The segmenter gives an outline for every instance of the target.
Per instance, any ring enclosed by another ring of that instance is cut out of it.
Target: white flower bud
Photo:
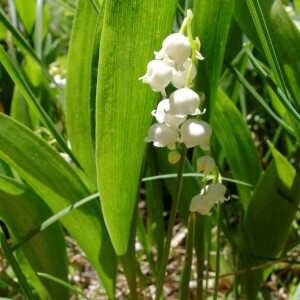
[[[197,73],[195,65],[193,64],[190,58],[189,58],[183,63],[183,67],[182,70],[179,70],[173,69],[172,84],[177,88],[183,88],[185,85],[188,72],[191,64],[192,64],[191,81],[194,79]]]
[[[215,167],[215,162],[213,158],[209,156],[201,156],[197,161],[197,172],[203,172],[204,175],[207,176],[212,172]]]
[[[199,145],[204,150],[208,150],[210,146],[210,137],[212,133],[212,130],[210,126],[207,122],[192,119],[188,119],[181,125],[180,132],[181,133],[180,142],[186,143],[185,144],[187,148],[190,148]]]
[[[168,155],[168,159],[169,163],[174,164],[176,164],[181,158],[181,157],[180,153],[176,150],[173,150],[169,152]]]
[[[178,140],[179,134],[178,130],[172,127],[170,127],[165,124],[155,123],[149,128],[148,132],[148,136],[145,138],[145,142],[153,142],[154,146],[159,147],[163,147],[167,146],[168,148],[172,150],[176,148],[176,141]]]
[[[187,37],[179,33],[174,33],[170,35],[163,41],[162,48],[159,52],[153,52],[155,53],[156,59],[161,59],[166,57],[166,54],[169,59],[170,59],[174,60],[177,68],[180,68],[185,61],[187,60],[190,55],[191,51],[191,46],[189,41]]]
[[[165,96],[166,96],[165,87],[171,82],[172,76],[172,68],[165,62],[161,60],[153,60],[148,63],[147,67],[147,71],[145,75],[144,76],[139,78],[141,81],[142,79],[144,83],[148,83],[154,91],[160,92]]]
[[[161,123],[165,123],[164,122],[169,126],[176,127],[176,128],[186,120],[187,116],[185,115],[174,115],[168,114],[164,111],[170,110],[169,99],[165,99],[161,101],[160,101],[157,107],[157,110],[152,111],[152,115],[156,117],[157,122]]]
[[[200,98],[197,93],[196,93],[192,90],[188,88],[182,88],[177,90],[170,95],[169,101],[170,105],[170,109],[165,111],[169,114],[180,115],[187,115],[189,114],[194,115],[199,114],[201,113],[198,107],[199,107],[200,103]]]

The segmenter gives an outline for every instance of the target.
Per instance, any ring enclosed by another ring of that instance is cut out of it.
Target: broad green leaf
[[[36,136],[28,129],[12,119],[0,113],[0,157],[16,170],[34,190],[48,205],[55,214],[73,203],[90,195],[91,191],[86,188],[78,174],[53,148],[40,138]],[[104,222],[99,202],[95,201],[87,204],[73,211],[62,219],[62,223],[70,234],[78,243],[85,253],[97,271],[103,283],[107,290],[109,297],[113,298],[114,292],[114,286],[116,271],[116,259]]]
[[[299,96],[300,92],[299,80],[300,74],[300,34],[295,25],[290,18],[284,8],[278,0],[263,0],[265,1],[260,1],[261,11],[264,17],[265,23],[268,29],[269,35],[270,38],[279,63],[276,67],[283,71],[284,78],[292,94],[298,108],[300,107],[300,100]],[[267,49],[262,47],[262,41],[259,37],[249,12],[246,1],[242,1],[236,0],[234,4],[234,15],[242,29],[263,55]],[[260,17],[260,22],[263,22]]]
[[[34,273],[29,275],[33,276],[30,281],[39,293],[42,299],[69,299],[68,289],[52,282],[42,281],[36,276],[35,272],[46,272],[67,281],[67,273],[68,275],[67,265],[66,248],[63,231],[58,224],[54,224],[24,244],[21,249],[25,256]],[[40,198],[25,186],[8,177],[0,176],[0,218],[4,221],[10,232],[15,242],[17,242],[33,229],[42,223],[46,219],[52,215],[51,211],[41,198]],[[25,269],[24,272],[27,276]]]
[[[243,227],[241,239],[241,259],[242,267],[248,268],[254,265],[261,264],[270,259],[276,258],[280,253],[283,248],[288,236],[291,225],[295,217],[300,200],[300,179],[295,170],[283,155],[278,152],[270,143],[269,145],[272,153],[273,159],[266,172],[262,177],[257,185],[248,208]],[[248,299],[255,299],[259,288],[258,284],[260,281],[256,282],[256,279],[261,279],[261,271],[252,272],[248,271],[242,278],[243,286]]]
[[[209,107],[212,108],[216,100],[216,95],[223,64],[223,59],[231,20],[233,0],[213,1],[197,0],[199,1],[194,1],[194,12],[193,31],[194,35],[199,37],[201,42],[201,52],[205,58],[204,61],[199,63],[199,74],[197,81],[196,88],[205,93],[207,99],[209,99]],[[211,113],[210,108],[207,112]]]
[[[151,112],[155,106],[159,95],[153,92],[150,87],[137,79],[145,74],[147,63],[154,58],[153,51],[161,48],[162,40],[170,33],[176,8],[177,1],[138,1],[134,0],[128,1],[122,0],[118,1],[108,0],[105,4],[105,11],[103,29],[101,37],[96,109],[96,154],[99,191],[105,219],[113,244],[118,255],[124,255],[127,251],[130,232],[137,198],[145,148],[144,138],[151,123]]]
[[[97,33],[98,19],[99,15],[95,9],[91,1],[79,0],[77,5],[77,9],[73,26],[68,57],[66,93],[66,115],[68,135],[73,151],[83,168],[92,179],[96,182],[96,173],[94,153],[94,148],[92,134],[94,131],[92,128],[91,114],[96,112],[91,110],[91,102],[95,100],[90,99],[91,93],[91,89],[93,50],[95,35]]]
[[[262,173],[262,168],[257,153],[256,148],[250,134],[250,132],[241,114],[232,102],[223,91],[219,88],[216,104],[211,115],[211,124],[213,131],[222,147],[231,170],[234,179],[248,183],[254,186]],[[242,185],[237,186],[244,207],[246,208],[249,203],[251,190],[250,188]]]

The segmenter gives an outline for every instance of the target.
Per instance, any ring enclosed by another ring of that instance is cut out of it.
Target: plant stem
[[[205,222],[205,217],[199,214],[196,216],[195,223],[194,244],[195,251],[197,260],[197,283],[196,296],[195,300],[200,300],[205,299],[203,293],[203,278],[205,266],[204,264],[205,256],[205,249],[204,245],[205,241],[205,228],[204,230]]]
[[[179,164],[177,179],[177,187],[176,192],[173,198],[172,206],[169,219],[166,239],[160,267],[159,269],[157,286],[156,297],[155,299],[158,300],[161,298],[165,273],[167,265],[171,242],[173,229],[175,222],[176,218],[176,214],[180,197],[183,177],[184,167],[187,150],[186,146],[183,145],[181,157]]]
[[[221,217],[221,204],[222,203],[218,202],[217,207],[217,221],[216,246],[216,266],[215,275],[216,273],[215,280],[214,293],[213,300],[217,300],[218,296],[219,284],[219,279],[220,261],[220,235]]]
[[[185,261],[181,276],[179,294],[179,299],[186,300],[184,299],[189,299],[189,285],[191,272],[191,268],[193,252],[194,233],[195,221],[195,213],[191,212],[189,216],[188,225],[188,232],[186,244],[186,248]]]

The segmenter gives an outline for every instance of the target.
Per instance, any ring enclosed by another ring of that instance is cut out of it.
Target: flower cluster
[[[212,131],[210,125],[204,121],[200,121],[195,119],[188,119],[188,116],[195,116],[203,113],[199,108],[201,100],[199,95],[190,88],[192,81],[196,75],[196,68],[193,62],[194,58],[203,59],[199,51],[200,47],[200,39],[192,40],[180,32],[169,35],[163,42],[161,51],[155,52],[155,60],[150,61],[147,66],[147,71],[145,75],[140,78],[144,83],[148,83],[154,91],[161,92],[166,98],[166,87],[171,83],[177,89],[167,98],[163,99],[152,113],[157,122],[150,127],[147,138],[144,141],[153,143],[155,147],[167,147],[172,150],[176,148],[176,143],[183,143],[189,148],[199,145],[204,150],[209,149],[209,141]],[[190,20],[192,17],[191,11],[185,20]]]
[[[159,147],[163,147],[167,146],[171,151],[168,158],[170,163],[175,163],[180,159],[180,155],[176,150],[182,143],[188,148],[199,146],[204,151],[209,151],[210,147],[210,139],[212,132],[210,125],[204,121],[190,117],[204,114],[205,110],[201,111],[199,107],[203,99],[194,91],[191,88],[193,80],[197,73],[195,63],[197,59],[204,59],[200,52],[200,41],[197,37],[194,41],[191,32],[191,28],[192,12],[189,10],[186,18],[184,20],[180,32],[171,34],[164,40],[160,51],[154,53],[156,58],[147,64],[147,71],[145,75],[139,79],[150,85],[153,90],[162,94],[164,98],[152,112],[157,122],[150,127],[145,142],[153,142],[154,146]],[[224,194],[226,189],[221,183],[216,183],[208,186],[200,195],[193,198],[190,209],[192,211],[197,211],[200,213],[208,214],[215,202],[224,200]],[[198,166],[199,171],[203,171],[206,177],[211,173],[215,166],[214,160],[208,156],[204,156],[199,159]],[[166,88],[170,83],[177,89],[167,98]],[[184,35],[186,27],[188,36]],[[225,188],[223,195],[221,186]]]

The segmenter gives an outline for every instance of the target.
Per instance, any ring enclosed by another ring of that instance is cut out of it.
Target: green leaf
[[[14,3],[19,17],[22,22],[27,33],[29,35],[33,33],[35,22],[36,0],[27,0],[26,2],[22,0],[14,0]]]
[[[245,48],[246,52],[252,64],[255,69],[262,77],[264,81],[265,82],[269,85],[279,98],[282,104],[286,109],[289,114],[294,120],[296,122],[300,125],[300,115],[290,102],[286,95],[283,92],[273,81],[269,75],[267,73],[260,65],[253,55],[251,51],[246,47]]]
[[[103,28],[100,47],[100,58],[98,76],[96,111],[96,155],[99,191],[105,219],[113,244],[118,255],[123,255],[127,252],[128,244],[139,187],[142,166],[145,148],[144,138],[146,137],[148,128],[151,123],[151,112],[159,95],[151,91],[150,87],[142,83],[137,79],[145,74],[147,63],[155,57],[152,51],[161,49],[161,42],[171,30],[173,19],[175,13],[177,1],[130,1],[122,0],[118,1],[108,0],[106,3]]]
[[[53,136],[57,141],[57,142],[66,153],[71,157],[74,162],[78,164],[76,159],[64,140],[53,123],[40,104],[32,91],[29,87],[25,80],[20,71],[10,58],[3,48],[4,47],[0,46],[0,60],[3,65],[15,83],[16,86],[22,94],[26,100],[29,105],[38,117],[43,124],[47,127]]]
[[[268,260],[272,260],[278,256],[283,248],[288,236],[291,225],[295,217],[300,200],[300,179],[295,170],[283,155],[281,154],[269,143],[273,159],[267,170],[258,183],[250,202],[243,226],[241,241],[242,268],[248,268],[254,265],[261,264]],[[261,270],[254,272],[247,272],[242,278],[243,287],[248,299],[255,299],[259,288],[256,278],[261,278]]]
[[[205,58],[204,61],[199,63],[199,74],[201,74],[198,78],[196,89],[204,92],[208,100],[209,98],[209,106],[212,108],[216,99],[217,90],[222,69],[223,61],[232,13],[233,0],[211,1],[197,0],[199,1],[194,1],[194,14],[193,31],[194,35],[199,37],[202,45],[201,52]],[[209,114],[212,112],[208,109]]]
[[[15,40],[15,41],[20,48],[31,56],[36,63],[41,67],[46,77],[50,80],[52,80],[51,75],[49,74],[47,66],[44,63],[37,55],[34,51],[30,45],[23,36],[13,25],[1,7],[0,8],[0,21],[11,33]]]
[[[241,114],[232,102],[223,91],[219,88],[216,104],[211,115],[211,124],[213,131],[222,147],[231,170],[234,179],[246,182],[254,186],[262,173],[262,169],[253,140],[252,140],[249,129]],[[237,187],[243,204],[245,208],[248,206],[250,199],[251,188],[239,184]]]
[[[249,92],[253,97],[253,98],[259,102],[262,107],[266,110],[270,117],[271,117],[280,125],[290,134],[293,135],[294,133],[292,128],[275,113],[269,106],[265,99],[257,92],[256,91],[241,74],[238,70],[231,65],[228,65],[229,70],[232,72],[241,83]],[[296,110],[294,114],[297,114]],[[289,102],[286,103],[290,104]]]
[[[248,9],[246,1],[242,1],[236,0],[234,6],[234,13],[237,20],[242,29],[263,55],[266,53],[268,47],[272,57],[267,58],[274,74],[283,72],[283,76],[292,94],[298,109],[300,106],[300,100],[299,96],[300,92],[300,88],[298,80],[300,76],[300,67],[299,63],[300,59],[300,33],[279,1],[275,0],[270,0],[260,1],[261,10],[255,26]],[[264,28],[264,37],[261,32],[258,34],[256,27],[258,26],[262,27],[264,25],[267,27],[269,36],[266,41],[266,33]],[[267,45],[262,46],[262,43],[267,43]],[[277,64],[274,54],[278,60]],[[257,8],[257,2],[254,7]],[[266,24],[259,24],[264,22]],[[272,47],[270,44],[271,40]]]
[[[91,1],[81,0],[78,3],[72,32],[68,57],[67,81],[66,88],[66,118],[67,122],[68,136],[72,146],[72,150],[78,159],[80,163],[89,176],[96,181],[96,174],[94,148],[92,134],[94,131],[92,128],[92,113],[96,113],[91,108],[91,101],[95,102],[95,99],[90,99],[91,95],[92,81],[92,70],[93,50],[95,35],[99,31],[97,30],[98,22],[98,14]]]
[[[18,89],[15,87],[12,100],[10,112],[10,116],[28,127],[33,130],[38,130],[41,124],[37,115],[31,107],[27,103],[25,99]],[[29,55],[25,55],[23,64],[20,68],[25,75],[27,82],[31,89],[35,94],[39,103],[41,102],[40,98],[42,92],[41,81],[41,74],[39,66],[35,64],[31,57]]]
[[[71,204],[92,194],[83,183],[81,178],[69,164],[50,146],[40,138],[36,136],[28,129],[12,119],[0,113],[0,157],[18,172],[34,190],[48,205],[54,213],[62,210]],[[116,259],[104,222],[99,202],[90,202],[67,215],[62,219],[62,223],[83,250],[97,271],[103,283],[107,290],[109,297],[113,298],[116,269]]]
[[[38,275],[41,277],[48,279],[50,281],[56,282],[57,283],[62,286],[66,287],[70,290],[83,297],[85,297],[85,295],[81,289],[79,287],[71,285],[71,284],[56,277],[46,273],[38,272]]]
[[[68,289],[65,288],[52,282],[40,281],[34,273],[43,272],[49,273],[66,281],[68,272],[67,267],[66,247],[63,232],[59,224],[55,224],[39,234],[22,246],[22,251],[27,259],[33,271],[31,283],[40,294],[40,298],[57,299],[69,299]],[[15,241],[17,242],[23,238],[27,233],[51,216],[51,211],[47,205],[37,195],[20,183],[8,177],[0,176],[0,218],[4,221]]]
[[[0,228],[0,244],[6,257],[13,269],[15,274],[19,281],[20,285],[28,299],[36,299],[33,294],[30,287],[27,282],[26,279],[19,266],[18,263],[14,257],[13,253],[10,250],[4,234],[1,227]]]
[[[300,283],[299,283],[293,295],[292,300],[296,300],[300,298]]]

